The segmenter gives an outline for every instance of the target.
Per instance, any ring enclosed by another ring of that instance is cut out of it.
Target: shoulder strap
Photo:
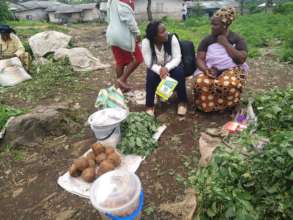
[[[172,55],[172,42],[173,36],[177,36],[176,37],[178,40],[179,42],[179,38],[177,34],[175,33],[172,33],[168,34],[168,40],[164,45],[165,51],[170,55]]]

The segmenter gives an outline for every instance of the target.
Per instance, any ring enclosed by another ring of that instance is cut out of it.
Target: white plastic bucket
[[[91,115],[88,119],[91,128],[95,135],[96,139],[100,142],[108,142],[105,144],[109,144],[113,146],[116,146],[119,142],[121,138],[120,127],[120,123],[127,118],[128,114],[128,111],[118,108],[112,109],[114,108],[108,108],[96,112]]]
[[[117,126],[117,127],[113,129],[114,128],[103,130],[105,129],[96,129],[96,128],[91,126],[91,128],[94,133],[97,140],[97,141],[106,146],[109,146],[116,147],[118,143],[119,143],[121,139],[121,135],[120,126]]]
[[[115,220],[117,216],[119,219],[136,220],[140,220],[143,202],[143,195],[141,183],[139,179],[136,174],[125,171],[119,170],[115,170],[117,171],[112,171],[105,174],[100,177],[94,182],[90,192],[90,199],[92,204],[99,212],[104,220]]]

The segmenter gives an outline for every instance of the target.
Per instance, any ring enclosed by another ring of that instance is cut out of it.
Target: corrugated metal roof
[[[10,9],[18,12],[30,10],[39,9],[44,9],[48,12],[65,13],[69,13],[82,12],[83,10],[92,9],[96,7],[95,3],[84,4],[72,5],[64,4],[59,2],[51,1],[26,1],[28,2],[24,2],[17,4],[10,3]]]
[[[15,11],[17,10],[21,10],[26,9],[21,5],[19,4],[9,3],[9,9]]]
[[[96,8],[96,4],[94,3],[90,3],[92,4],[87,4],[71,5],[65,5],[57,7],[56,6],[48,8],[46,11],[50,12],[61,13],[73,13],[82,12],[84,10],[92,9]]]
[[[21,6],[18,9],[17,7],[17,11],[23,11],[37,9],[46,9],[50,7],[59,7],[65,5],[65,4],[59,2],[49,1],[29,1],[25,2],[19,3],[17,5]]]

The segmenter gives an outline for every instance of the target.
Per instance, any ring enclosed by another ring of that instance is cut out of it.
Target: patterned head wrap
[[[228,6],[223,8],[222,8],[217,11],[214,15],[214,17],[219,17],[223,23],[228,24],[226,25],[230,25],[236,18],[236,12],[235,8],[231,7],[232,6]]]

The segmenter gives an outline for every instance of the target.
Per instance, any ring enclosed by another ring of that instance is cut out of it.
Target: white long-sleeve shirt
[[[160,51],[156,46],[157,45],[154,46],[157,59],[155,60],[157,61],[152,63],[152,53],[149,40],[145,38],[142,42],[142,52],[145,64],[149,68],[153,71],[158,74],[160,74],[160,71],[161,67],[165,67],[170,71],[176,67],[181,63],[181,58],[182,56],[179,42],[177,38],[173,35],[171,43],[171,48],[172,54],[171,56],[166,53],[165,52],[164,46],[162,46]]]

